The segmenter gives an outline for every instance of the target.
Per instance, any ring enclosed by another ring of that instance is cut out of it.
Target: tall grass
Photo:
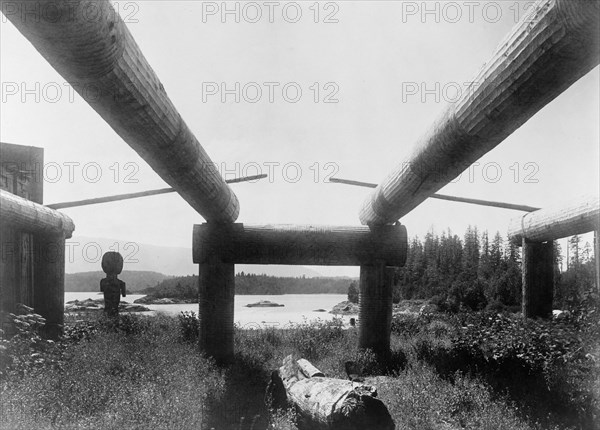
[[[122,315],[119,325],[91,316],[68,327],[66,339],[50,352],[44,365],[27,364],[26,372],[5,371],[1,379],[1,429],[208,429],[223,430],[296,429],[294,411],[268,411],[263,398],[271,371],[279,367],[284,357],[290,354],[308,359],[328,376],[345,378],[344,361],[357,361],[362,367],[369,383],[377,386],[380,399],[386,404],[399,430],[458,429],[531,430],[541,428],[567,429],[562,425],[539,425],[506,393],[499,392],[491,383],[476,372],[439,372],[434,359],[437,353],[453,349],[453,339],[462,329],[443,318],[397,321],[392,339],[392,355],[383,361],[370,352],[357,350],[357,332],[353,329],[343,329],[341,320],[305,322],[287,330],[244,330],[237,328],[235,334],[235,360],[228,368],[219,368],[199,353],[197,342],[197,319],[192,313],[179,318]],[[27,354],[26,348],[21,347],[18,354]]]

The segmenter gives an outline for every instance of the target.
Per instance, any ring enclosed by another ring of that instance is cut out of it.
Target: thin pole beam
[[[514,204],[503,202],[492,201],[460,197],[441,194],[435,194],[429,196],[430,198],[479,205],[514,210],[529,212],[532,212],[540,209],[540,208],[524,205]],[[357,181],[335,178],[330,178],[330,182],[372,188],[376,188],[378,184]]]
[[[46,207],[53,209],[60,209],[105,203],[138,198],[175,192],[177,191],[172,188],[168,187],[159,189],[145,191],[133,193],[122,194],[89,199],[58,203],[46,205]],[[229,184],[234,183],[238,183],[255,180],[266,178],[266,174],[242,177],[224,181]]]

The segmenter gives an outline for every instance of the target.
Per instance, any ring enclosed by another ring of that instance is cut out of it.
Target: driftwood
[[[291,407],[296,411],[298,418],[298,425],[299,429],[324,430],[395,430],[395,425],[384,403],[378,399],[375,387],[347,380],[328,378],[308,361],[303,359],[296,361],[290,355],[284,359],[283,366],[272,372],[271,380],[267,388],[266,400],[269,407],[275,409],[279,408],[283,409]]]

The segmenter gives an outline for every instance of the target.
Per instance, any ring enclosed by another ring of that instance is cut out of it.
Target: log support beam
[[[200,348],[207,355],[214,358],[218,364],[223,365],[232,361],[234,353],[234,305],[235,281],[234,264],[223,263],[218,256],[213,256],[210,261],[200,264],[199,279],[199,321]]]
[[[392,315],[393,268],[387,268],[384,263],[380,262],[372,265],[360,265],[359,303],[359,347],[363,349],[372,349],[379,357],[384,357],[390,354],[390,338]]]
[[[522,246],[522,313],[525,318],[550,318],[552,315],[553,293],[554,287],[554,247],[552,241],[543,243],[537,242],[533,242],[523,239]]]
[[[599,235],[599,231],[595,229],[594,234],[594,255],[595,265],[596,287],[600,295],[600,260],[599,256],[600,252]]]
[[[55,234],[53,235],[40,235],[35,238],[35,251],[34,294],[33,307],[35,312],[45,318],[46,323],[43,329],[45,337],[52,339],[56,339],[63,333],[64,315],[65,241],[65,234]]]
[[[56,338],[61,334],[64,320],[64,282],[65,260],[65,239],[70,238],[75,227],[72,220],[64,214],[18,196],[4,190],[0,190],[0,216],[3,225],[1,231],[3,256],[7,252],[9,259],[1,263],[2,279],[0,285],[0,310],[14,313],[17,300],[28,306],[32,306],[36,312],[46,319],[44,334],[50,338]],[[15,294],[12,288],[23,288],[16,281],[14,273],[26,257],[33,259],[33,298],[23,296],[22,291]],[[17,239],[23,233],[31,234],[33,238],[33,252],[25,249],[21,240]],[[8,303],[4,302],[9,294]],[[21,260],[20,264],[15,257]]]
[[[234,322],[235,264],[266,264],[357,265],[361,267],[360,284],[359,344],[361,348],[370,348],[378,354],[389,354],[392,307],[392,291],[393,267],[404,266],[407,250],[407,232],[403,225],[391,225],[374,227],[322,226],[295,226],[285,225],[249,226],[242,224],[223,224],[207,223],[194,226],[193,241],[193,259],[199,266],[200,347],[206,354],[215,358],[218,363],[225,364],[232,361],[234,352]]]

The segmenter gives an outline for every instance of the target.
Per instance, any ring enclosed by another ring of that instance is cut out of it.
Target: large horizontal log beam
[[[73,87],[108,124],[171,186],[199,213],[208,221],[234,222],[239,214],[238,199],[223,179],[208,155],[183,120],[171,101],[157,76],[150,66],[127,28],[108,0],[75,1],[53,0],[45,2],[32,2],[28,0],[3,2],[2,12],[42,55]]]
[[[225,225],[208,223],[194,226],[193,237],[193,262],[201,264],[209,262],[213,256],[218,256],[223,263],[240,264],[338,265],[342,266],[382,264],[389,266],[404,266],[407,253],[407,229],[401,225],[390,225],[373,228],[362,226],[305,226],[283,225],[252,226],[238,223]]]
[[[532,242],[544,242],[558,239],[578,234],[581,234],[600,229],[600,205],[598,196],[585,196],[566,205],[546,208],[512,219],[509,226],[508,235],[510,240],[519,246],[523,239]]]
[[[70,217],[62,213],[39,204],[35,203],[4,190],[0,190],[0,217],[4,225],[28,232],[35,233],[40,233],[50,235],[59,235],[64,234],[65,238],[70,238],[75,227],[73,222]]]
[[[368,225],[392,223],[408,213],[456,177],[475,161],[494,148],[545,106],[598,64],[600,55],[599,32],[600,2],[587,0],[540,0],[532,7],[531,12],[517,25],[474,79],[470,87],[457,102],[451,105],[418,142],[409,160],[392,171],[364,202],[359,214],[361,222]]]

